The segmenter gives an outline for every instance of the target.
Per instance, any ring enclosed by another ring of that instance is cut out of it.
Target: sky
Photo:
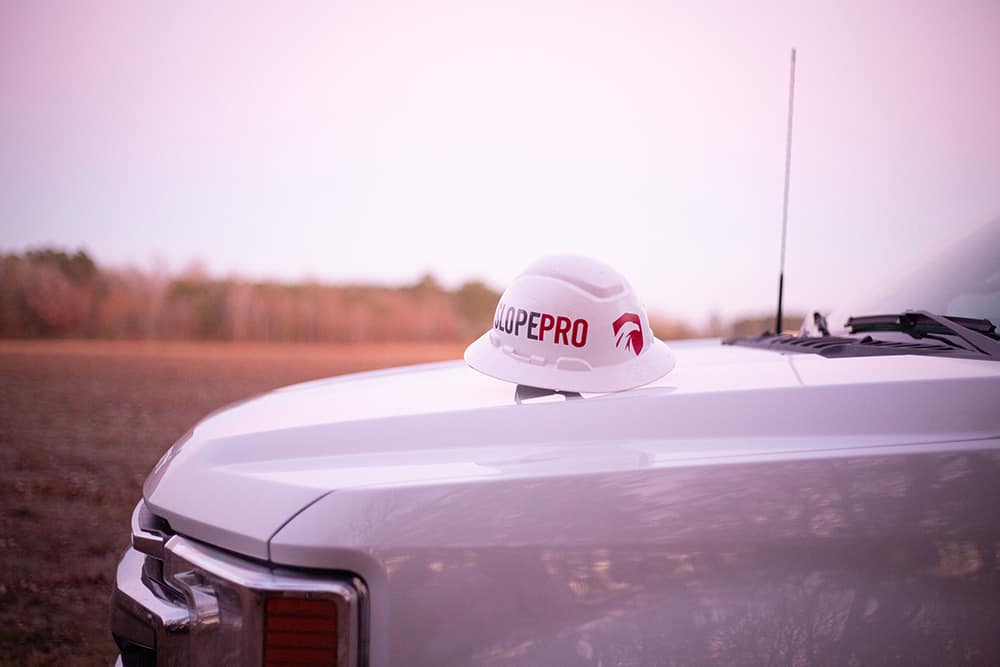
[[[952,238],[1000,216],[1000,1],[655,2],[251,2],[176,3],[0,1],[0,252],[44,246],[87,249],[101,264],[180,271],[197,259],[212,275],[267,279],[409,283],[430,271],[449,287],[477,278],[500,288],[540,255],[569,252],[595,256],[624,272],[650,309],[696,323],[774,309],[779,261],[790,48],[798,49],[786,268],[786,310],[829,309],[873,291]]]

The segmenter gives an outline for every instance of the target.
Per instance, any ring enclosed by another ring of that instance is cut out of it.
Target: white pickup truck
[[[213,413],[171,447],[149,476],[132,520],[132,543],[119,564],[110,620],[122,665],[305,665],[433,667],[452,665],[907,665],[1000,664],[1000,342],[991,321],[1000,322],[1000,229],[997,223],[958,243],[884,299],[831,316],[810,318],[799,334],[670,343],[677,366],[662,378],[628,391],[572,394],[530,390],[482,374],[458,361],[326,379],[277,390]]]

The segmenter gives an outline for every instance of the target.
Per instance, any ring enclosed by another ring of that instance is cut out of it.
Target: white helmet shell
[[[590,258],[570,255],[555,255],[538,260],[519,275],[502,295],[495,313],[493,328],[466,348],[464,358],[471,367],[495,378],[524,385],[562,391],[598,393],[626,390],[652,382],[672,370],[675,360],[667,345],[654,337],[645,311],[626,279],[611,267]]]

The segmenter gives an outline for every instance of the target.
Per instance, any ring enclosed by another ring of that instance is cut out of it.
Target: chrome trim
[[[116,639],[156,650],[157,665],[211,665],[222,664],[261,665],[263,657],[263,606],[267,597],[289,595],[327,598],[334,601],[337,612],[338,664],[356,666],[367,664],[367,589],[360,579],[348,574],[291,570],[253,562],[175,534],[163,543],[162,561],[134,548],[126,550],[118,567],[112,602],[112,631]],[[149,576],[149,571],[162,572],[162,578]],[[140,516],[138,507],[133,516]]]
[[[359,665],[359,629],[362,623],[360,593],[350,580],[337,580],[329,575],[270,568],[250,562],[176,535],[169,539],[165,547],[164,578],[168,584],[183,592],[192,613],[192,642],[198,634],[215,635],[216,654],[201,649],[199,657],[206,664],[224,664],[237,654],[245,664],[248,658],[255,664],[262,662],[263,608],[265,598],[277,595],[303,595],[334,600],[337,611],[337,627],[338,665]],[[227,630],[227,615],[234,615],[238,609],[241,621],[232,633]]]
[[[143,582],[142,573],[144,562],[148,557],[133,549],[128,549],[123,555],[116,572],[116,581],[111,600],[111,633],[119,640],[126,640],[132,643],[154,649],[165,658],[161,664],[167,665],[184,663],[171,661],[166,657],[172,654],[181,655],[187,653],[187,632],[189,624],[189,612],[184,606],[159,597],[152,592]]]
[[[134,549],[158,559],[162,560],[164,544],[171,535],[169,527],[164,520],[152,514],[146,507],[144,500],[140,500],[133,511],[131,518],[131,542]]]

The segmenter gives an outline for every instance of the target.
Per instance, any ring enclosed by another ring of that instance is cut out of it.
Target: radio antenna
[[[785,160],[783,206],[779,278],[778,298],[775,330],[775,334],[780,335],[782,331],[783,286],[786,245],[788,210],[790,175],[792,138],[794,107],[795,69],[796,63],[796,51],[793,47],[791,51],[786,143]]]

